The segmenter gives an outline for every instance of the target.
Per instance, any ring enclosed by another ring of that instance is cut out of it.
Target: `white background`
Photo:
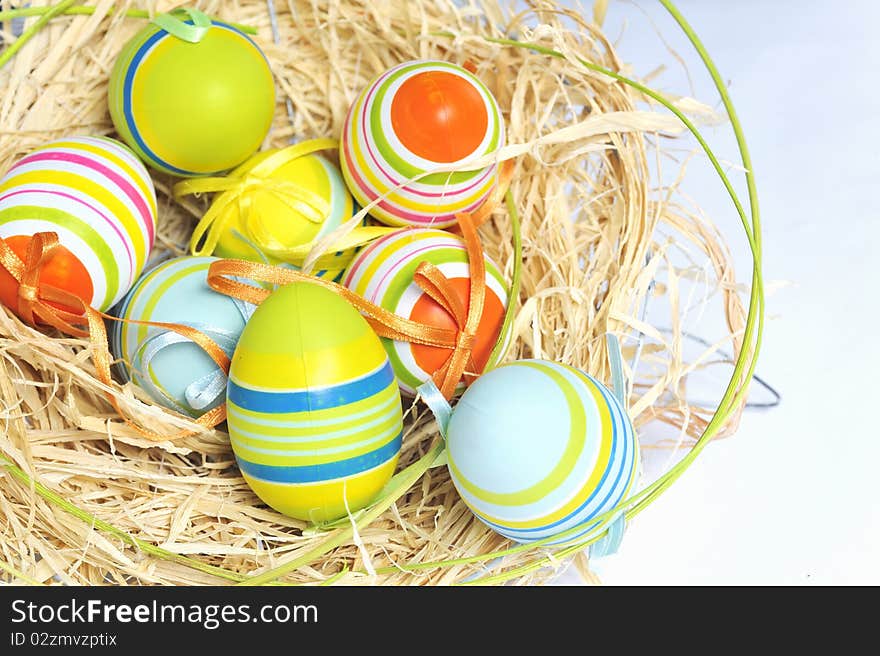
[[[878,196],[880,112],[880,52],[875,28],[880,22],[880,3],[872,1],[718,0],[679,0],[678,6],[708,48],[729,87],[752,152],[763,216],[765,279],[788,282],[768,297],[765,342],[757,372],[783,393],[782,405],[770,411],[747,411],[736,436],[710,444],[693,466],[658,500],[630,524],[619,553],[591,563],[605,584],[880,584],[880,513],[875,495],[880,437],[876,421],[878,358],[877,264],[880,217]],[[690,95],[687,78],[656,34],[655,28],[688,65],[697,98],[717,107],[717,96],[697,56],[659,3],[643,0],[637,4],[612,0],[604,28],[617,42],[622,57],[644,75],[661,61],[670,64],[670,72],[651,83],[663,90]],[[703,161],[691,169],[685,187],[729,237],[736,254],[738,278],[747,283],[748,255],[737,217],[718,179]],[[707,133],[720,157],[737,162],[735,144],[727,126]],[[578,578],[568,571],[559,581],[572,584]]]

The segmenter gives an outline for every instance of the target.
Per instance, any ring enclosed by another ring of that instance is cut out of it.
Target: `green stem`
[[[670,0],[659,0],[680,26],[699,55],[711,77],[719,93],[734,132],[745,171],[752,219],[755,231],[760,233],[760,215],[758,198],[751,157],[738,115],[722,78],[715,64],[704,45],[688,22]],[[758,245],[757,256],[760,264],[762,255],[759,241]]]
[[[35,586],[42,586],[43,584],[28,576],[18,570],[12,566],[0,560],[0,569],[6,572],[12,576],[24,582],[28,585]]]
[[[29,7],[0,11],[0,23],[17,18],[23,18],[37,16],[42,16],[56,8],[59,5]],[[72,6],[56,13],[55,15],[93,15],[97,8],[92,6]],[[128,9],[121,13],[128,18],[150,19],[154,16],[148,10]],[[228,23],[251,36],[257,34],[257,28],[236,23]],[[116,11],[111,6],[110,13]]]
[[[81,509],[30,476],[13,462],[4,456],[0,454],[0,463],[11,475],[34,489],[38,494],[58,507],[93,527],[115,536],[130,545],[145,553],[160,559],[174,562],[223,579],[236,582],[246,579],[244,575],[206,564],[194,559],[174,553],[141,540]]]
[[[505,201],[511,223],[514,251],[512,279],[508,296],[508,304],[498,339],[487,361],[489,364],[486,369],[488,370],[498,365],[498,361],[504,356],[503,349],[507,340],[507,336],[516,313],[516,308],[520,290],[521,282],[522,256],[522,242],[520,221],[519,216],[512,193],[508,190],[505,195]]]
[[[744,379],[750,381],[754,372],[763,337],[764,315],[764,304],[763,287],[761,279],[762,255],[761,224],[757,190],[751,157],[739,118],[724,82],[713,60],[694,30],[670,0],[659,0],[681,28],[699,55],[711,77],[729,117],[744,168],[749,197],[752,228],[755,238],[750,242],[754,262],[753,279],[746,330],[743,336],[743,347],[738,363],[742,358],[742,354],[749,352],[753,331],[755,343],[751,353],[752,358]],[[664,477],[653,490],[647,490],[644,503],[633,509],[633,516],[676,480],[685,469],[681,468]],[[713,424],[715,417],[688,456],[686,465],[698,455],[706,441],[706,435],[713,436],[721,426]],[[743,385],[739,392],[731,401],[730,406],[734,409],[747,393],[748,385]],[[735,370],[730,384],[734,386],[739,379]],[[755,330],[755,314],[757,314],[757,330]]]
[[[71,7],[78,0],[66,0],[59,4],[48,8],[33,25],[23,32],[21,36],[0,55],[0,69],[23,47],[53,18]]]

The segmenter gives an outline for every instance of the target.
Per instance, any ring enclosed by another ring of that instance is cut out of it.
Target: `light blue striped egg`
[[[496,368],[477,379],[466,391],[453,411],[448,430],[449,467],[452,479],[463,500],[482,521],[501,534],[521,543],[553,537],[576,526],[581,528],[550,543],[566,542],[587,536],[598,524],[589,520],[618,506],[631,492],[639,469],[638,443],[626,411],[607,388],[588,374],[563,364],[541,360],[521,360]]]
[[[149,394],[156,402],[190,416],[197,416],[225,401],[226,377],[216,364],[201,347],[168,329],[114,321],[110,327],[110,345],[114,356],[120,360],[123,377],[132,380]],[[207,284],[208,268],[219,258],[183,256],[162,262],[143,275],[114,312],[116,316],[130,320],[173,323],[197,328],[213,339],[230,357],[254,306],[214,291]]]

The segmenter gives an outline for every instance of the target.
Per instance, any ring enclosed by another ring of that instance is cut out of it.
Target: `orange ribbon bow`
[[[259,282],[281,285],[297,282],[307,282],[321,286],[337,293],[362,313],[367,321],[380,337],[443,348],[451,351],[450,356],[431,377],[446,399],[450,399],[462,378],[479,375],[472,357],[476,334],[482,315],[486,291],[485,264],[477,227],[489,217],[503,197],[512,175],[513,162],[505,162],[501,167],[498,183],[490,196],[475,213],[457,213],[458,225],[466,245],[470,270],[470,291],[468,308],[464,308],[449,280],[437,267],[427,262],[420,263],[414,275],[414,282],[433,300],[446,310],[458,327],[454,330],[421,323],[404,318],[368,301],[342,285],[285,268],[241,260],[220,260],[210,265],[207,284],[217,291],[257,306],[270,295],[270,290],[233,279],[243,277]]]
[[[370,302],[339,284],[286,268],[241,260],[227,259],[214,262],[209,268],[208,283],[214,290],[255,305],[259,304],[270,295],[271,290],[232,279],[242,277],[260,282],[282,285],[298,282],[306,282],[324,287],[340,295],[363,314],[370,325],[380,337],[438,347],[453,350],[444,365],[432,377],[447,399],[451,397],[467,366],[472,363],[471,353],[482,310],[485,293],[485,273],[482,249],[470,215],[462,214],[459,218],[464,230],[471,266],[471,284],[470,303],[467,313],[446,276],[431,263],[421,262],[414,277],[415,282],[455,320],[458,330],[453,330],[425,324],[406,319]]]
[[[42,232],[32,235],[24,262],[1,237],[0,239],[0,265],[18,282],[17,307],[12,309],[27,323],[35,327],[40,324],[49,325],[68,335],[89,338],[98,381],[109,387],[113,385],[110,367],[112,362],[104,319],[162,328],[175,332],[194,342],[207,352],[221,370],[228,372],[230,361],[228,356],[210,337],[192,327],[169,323],[126,320],[99,312],[75,294],[40,281],[41,268],[50,261],[60,245],[57,234],[53,232]],[[129,418],[114,395],[108,391],[107,398],[117,412],[127,424],[146,437],[155,440],[168,440],[195,434],[195,430],[182,430],[174,434],[164,435],[141,426]],[[195,422],[207,428],[213,427],[226,419],[225,404],[204,413]]]

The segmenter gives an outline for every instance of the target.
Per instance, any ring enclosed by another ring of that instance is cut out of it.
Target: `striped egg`
[[[405,228],[382,237],[368,246],[353,259],[343,279],[343,284],[360,296],[404,318],[443,328],[456,329],[457,325],[452,317],[413,281],[415,271],[421,262],[429,262],[437,267],[450,281],[464,308],[469,308],[470,278],[467,249],[464,240],[457,236],[440,230],[421,228]],[[448,349],[382,338],[403,393],[414,395],[417,387],[431,377],[445,362],[452,352]],[[505,282],[499,268],[488,256],[484,256],[486,289],[483,310],[472,355],[479,372],[484,370],[501,331],[508,299]],[[504,339],[505,345],[498,358],[502,357],[510,341],[509,331]]]
[[[233,26],[212,20],[203,38],[195,44],[185,41],[153,23],[148,24],[130,40],[120,53],[111,72],[108,95],[111,117],[119,135],[152,168],[179,176],[195,176],[227,170],[241,163],[257,150],[268,132],[273,118],[275,101],[274,82],[268,63],[259,47],[245,34]]]
[[[320,154],[309,154],[290,161],[268,174],[265,186],[255,186],[244,190],[237,200],[227,205],[219,219],[225,225],[213,253],[221,257],[243,259],[274,264],[298,264],[284,257],[284,249],[302,246],[327,235],[353,216],[355,207],[338,168]],[[315,196],[326,204],[323,221],[310,220],[302,210],[291,206],[291,202],[267,186],[274,181],[295,187]],[[338,281],[354,253],[354,248],[320,257],[313,271],[315,275]],[[268,150],[255,155],[249,163],[248,171],[279,151]],[[221,194],[214,202],[220,202]]]
[[[231,444],[243,477],[260,499],[282,514],[316,523],[337,519],[368,505],[388,482],[396,465],[402,439],[402,412],[400,394],[388,358],[377,336],[357,311],[334,292],[307,282],[296,282],[277,289],[255,311],[242,334],[232,360],[227,397],[228,425]]]
[[[551,543],[563,543],[588,535],[598,524],[589,520],[616,507],[632,491],[639,465],[638,444],[630,421],[623,407],[608,389],[592,377],[572,367],[543,360],[521,360],[496,368],[476,380],[463,395],[452,413],[447,436],[449,470],[457,491],[476,516],[502,535],[522,543],[552,537],[572,528],[581,527]]]
[[[455,213],[475,210],[489,195],[497,181],[498,167],[494,164],[474,170],[447,171],[494,152],[504,145],[505,133],[504,122],[495,99],[479,79],[461,67],[441,61],[411,61],[396,66],[374,79],[362,92],[350,109],[343,127],[340,155],[343,174],[356,200],[364,206],[381,197],[381,201],[369,211],[379,221],[393,226],[445,227],[455,223]]]
[[[124,296],[140,274],[152,249],[156,227],[157,206],[153,184],[143,164],[121,143],[105,137],[75,137],[52,142],[35,150],[16,163],[0,180],[0,235],[23,261],[31,238],[34,233],[51,231],[58,234],[60,248],[42,265],[40,281],[73,293],[96,309],[107,310]],[[14,310],[17,306],[17,282],[4,270],[0,269],[0,302]]]
[[[148,393],[157,403],[195,417],[225,401],[226,376],[206,352],[195,343],[165,328],[113,321],[109,327],[111,352],[119,359],[123,378],[134,382]],[[207,283],[208,268],[218,258],[183,256],[164,261],[150,270],[140,279],[113,314],[126,320],[172,323],[193,327],[205,333],[230,356],[254,306],[214,291]]]

